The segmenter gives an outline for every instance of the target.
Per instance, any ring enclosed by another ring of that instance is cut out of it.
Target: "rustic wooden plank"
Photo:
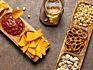
[[[14,44],[18,46],[18,44],[20,37],[24,32],[29,31],[35,31],[33,32],[37,31],[28,23],[21,17],[20,18],[23,22],[25,25],[25,27],[23,31],[20,35],[14,36],[10,35],[5,31],[4,30],[1,25],[1,22],[0,25],[0,30],[11,40]],[[38,61],[39,57],[35,56],[35,58],[33,59],[31,58],[31,54],[29,53],[25,53],[26,55],[35,62]],[[5,11],[1,17],[0,17],[1,19],[3,15],[7,14],[6,13],[12,12],[12,8],[10,6],[9,10]],[[45,49],[47,50],[49,47],[49,46]],[[6,2],[2,0],[0,0],[3,2]],[[46,39],[46,41],[47,41],[47,40]]]
[[[87,50],[90,39],[92,34],[93,26],[93,25],[89,27],[86,28],[82,27],[79,26],[74,24],[73,22],[73,18],[72,16],[71,22],[68,29],[70,29],[72,27],[76,27],[81,28],[87,31],[88,33],[88,38],[86,42],[85,40],[85,46],[82,50],[80,54],[77,55],[77,54],[69,52],[66,51],[65,48],[66,37],[67,35],[65,37],[61,50],[58,58],[57,63],[55,66],[55,70],[57,69],[57,66],[61,57],[64,53],[69,53],[73,55],[78,57],[80,60],[79,64],[78,67],[79,65],[79,70],[80,70],[84,60],[85,54]],[[91,3],[84,1],[86,0],[78,0],[76,4],[75,8],[73,12],[73,17],[75,13],[75,9],[76,10],[79,3],[83,2],[89,4]],[[91,5],[93,6],[92,3]]]

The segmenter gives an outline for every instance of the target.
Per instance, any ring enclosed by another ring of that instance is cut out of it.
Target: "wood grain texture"
[[[91,38],[93,27],[93,25],[92,25],[88,27],[84,27],[86,28],[76,25],[75,23],[74,25],[73,19],[75,12],[77,8],[78,4],[82,3],[81,2],[89,4],[93,6],[92,4],[84,0],[78,0],[76,4],[75,8],[73,12],[73,14],[69,28],[69,29],[73,27],[77,27],[75,28],[79,27],[78,28],[86,30],[88,33],[88,38],[85,42],[84,45],[85,43],[85,45],[81,52],[79,53],[81,54],[77,54],[70,52],[66,51],[65,44],[67,35],[66,35],[63,43],[62,48],[59,55],[56,66],[55,65],[55,70],[56,70],[61,57],[63,55],[66,53],[70,54],[74,56],[77,56],[78,57],[80,61],[79,60],[79,64],[78,67],[79,65],[79,70],[81,70],[81,67],[83,63],[84,59],[88,46],[89,43]]]
[[[21,52],[17,46],[16,46],[9,40],[7,38],[1,31],[0,34],[0,70],[54,70],[54,67],[56,63],[58,57],[65,37],[65,35],[69,26],[70,22],[72,18],[72,14],[74,7],[75,9],[75,5],[77,1],[78,0],[65,0],[64,11],[63,15],[58,26],[56,27],[47,27],[43,25],[42,24],[39,20],[40,9],[42,4],[43,0],[4,0],[10,5],[14,8],[18,6],[19,7],[21,8],[25,6],[26,7],[26,11],[24,13],[22,17],[23,18],[32,26],[36,29],[40,28],[41,26],[43,29],[43,33],[45,38],[47,38],[48,42],[49,40],[51,44],[50,46],[50,50],[46,53],[48,53],[43,59],[38,61],[39,62],[34,63],[21,53]],[[84,62],[81,70],[89,70],[93,69],[93,55],[92,57],[93,53],[93,33],[87,50],[87,54],[86,54]],[[31,19],[28,19],[27,16],[29,14],[31,15]],[[88,1],[92,3],[93,3],[93,0],[86,0]]]
[[[18,46],[18,43],[22,34],[27,31],[31,31],[35,32],[36,31],[30,24],[29,26],[29,22],[28,24],[24,19],[20,17],[20,18],[23,22],[25,24],[25,28],[24,28],[22,33],[20,35],[14,36],[10,35],[5,31],[1,25],[1,22],[0,25],[0,30],[11,40],[14,44]],[[35,56],[35,58],[33,59],[31,58],[31,54],[26,52],[25,54],[31,59],[35,62],[38,61],[39,57]],[[1,19],[4,14],[5,16],[5,14],[10,12],[11,13],[12,12],[12,8],[10,6],[9,10],[5,11],[3,15],[2,14]],[[49,47],[46,48],[46,49],[47,50]],[[1,1],[4,2],[3,0]],[[21,49],[20,46],[19,48]],[[47,40],[46,39],[46,41],[47,41]]]

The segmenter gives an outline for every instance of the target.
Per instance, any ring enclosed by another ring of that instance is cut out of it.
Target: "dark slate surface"
[[[51,44],[50,49],[47,54],[47,56],[46,56],[41,60],[36,63],[34,63],[24,55],[22,53],[8,38],[4,36],[4,34],[0,32],[0,70],[54,70],[54,67],[56,63],[61,47],[62,44],[67,30],[70,22],[71,20],[73,10],[76,3],[76,0],[65,0],[65,8],[64,6],[65,11],[59,25],[56,27],[47,27],[41,24],[39,20],[39,15],[40,7],[42,3],[43,0],[4,0],[7,2],[14,8],[17,6],[19,6],[21,9],[24,5],[27,9],[25,13],[24,12],[23,18],[31,25],[36,29],[40,28],[41,27],[43,28],[43,32],[45,37],[49,40]],[[93,53],[93,44],[92,46],[93,40],[93,35],[92,35],[89,45],[86,55],[83,65],[81,70],[93,70],[93,55],[92,57]],[[27,16],[29,14],[31,15],[31,19],[28,19]],[[88,1],[93,2],[93,0],[90,0]]]

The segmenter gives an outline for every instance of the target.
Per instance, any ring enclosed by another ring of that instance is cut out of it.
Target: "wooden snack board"
[[[29,31],[35,31],[33,32],[37,31],[28,23],[22,18],[20,16],[20,19],[24,22],[25,26],[25,27],[22,33],[21,34],[21,35],[14,36],[10,35],[5,31],[4,30],[1,25],[0,23],[0,30],[11,40],[14,44],[18,46],[18,44],[20,37],[24,32]],[[35,62],[40,58],[36,56],[35,57],[34,59],[31,58],[31,54],[26,52],[25,54],[31,59]],[[6,13],[13,11],[12,10],[11,6],[9,9],[10,10],[5,11],[3,15]],[[46,49],[47,50],[49,47],[46,48]],[[1,15],[0,19],[2,17]],[[1,1],[4,2],[3,0]],[[47,40],[46,39],[46,41],[47,41]]]
[[[74,24],[73,22],[73,18],[72,18],[69,28],[70,29],[72,27],[76,27],[86,30],[88,33],[88,37],[86,41],[85,40],[85,45],[80,53],[81,54],[77,54],[70,52],[66,51],[65,45],[66,39],[67,34],[65,37],[61,50],[58,58],[57,63],[55,67],[55,70],[57,70],[57,67],[61,57],[63,55],[66,53],[70,54],[74,56],[77,56],[78,57],[80,61],[79,60],[79,64],[78,67],[79,65],[79,70],[80,70],[83,63],[86,51],[88,47],[89,42],[92,34],[93,26],[93,25],[90,26],[85,28]],[[76,4],[73,14],[74,17],[75,11],[77,8],[78,4],[82,2],[88,4],[92,5],[93,7],[93,5],[83,0],[78,0],[77,4]]]
[[[54,25],[56,25],[54,26],[58,25],[59,22],[62,16],[63,12],[61,13],[59,17],[60,17],[58,23],[56,24],[51,24],[49,20],[47,21],[44,20],[49,17],[46,16],[45,9],[44,3],[45,4],[43,0],[43,3],[40,9],[40,14],[39,18],[42,23],[46,25],[51,25],[49,26]],[[65,0],[60,0],[62,2]],[[63,6],[62,9],[64,12]]]

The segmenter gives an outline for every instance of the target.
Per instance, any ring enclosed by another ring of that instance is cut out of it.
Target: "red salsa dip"
[[[7,13],[9,14],[6,14],[2,17],[1,22],[1,24],[4,30],[9,34],[14,36],[19,35],[21,34],[24,28],[24,24],[22,20],[20,18],[16,19],[13,18],[12,13]]]

